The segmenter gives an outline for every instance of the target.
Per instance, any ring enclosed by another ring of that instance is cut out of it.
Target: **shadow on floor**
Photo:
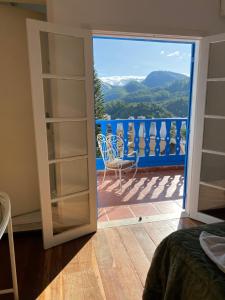
[[[42,292],[64,268],[77,254],[93,235],[88,235],[84,237],[68,242],[56,247],[46,250],[43,249],[42,236],[40,231],[36,232],[28,233],[17,233],[14,238],[15,242],[15,249],[18,278],[19,294],[21,300],[35,300]],[[0,242],[0,264],[1,268],[0,277],[0,289],[11,288],[11,278],[7,235]],[[13,299],[13,296],[9,294],[10,295],[0,296],[0,299],[4,300]]]
[[[158,172],[141,173],[137,174],[133,180],[131,172],[123,174],[122,185],[122,191],[120,191],[119,183],[119,179],[112,175],[107,176],[103,184],[102,181],[102,176],[98,176],[98,207],[103,208],[115,206],[137,204],[143,204],[143,203],[182,200],[183,196],[184,174],[184,170],[167,170]]]

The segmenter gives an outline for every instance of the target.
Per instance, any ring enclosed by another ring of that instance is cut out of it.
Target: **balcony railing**
[[[158,118],[154,119],[131,119],[109,120],[96,120],[97,132],[105,135],[110,134],[120,135],[124,141],[124,159],[131,159],[133,158],[127,155],[133,151],[137,151],[139,158],[139,167],[163,166],[176,165],[184,165],[186,152],[186,142],[187,118]],[[97,170],[103,170],[104,168],[102,157],[97,155],[96,162],[96,166]]]

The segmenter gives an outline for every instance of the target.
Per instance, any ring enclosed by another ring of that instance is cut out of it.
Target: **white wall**
[[[111,30],[115,30],[148,33],[170,34],[183,35],[207,35],[221,32],[225,32],[225,18],[221,17],[220,12],[220,0],[130,0],[69,0],[65,1],[59,0],[48,0],[48,20],[79,27],[88,27],[92,29]]]
[[[22,214],[39,209],[39,195],[36,160],[33,123],[32,104],[30,85],[26,32],[26,18],[44,19],[43,14],[27,10],[5,5],[0,5],[0,97],[0,139],[1,143],[0,152],[0,190],[8,193],[12,202],[12,210],[13,216]]]

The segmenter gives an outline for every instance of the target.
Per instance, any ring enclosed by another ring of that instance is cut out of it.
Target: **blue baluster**
[[[112,133],[113,135],[117,135],[117,121],[114,121],[114,120],[109,123],[111,123],[111,127]]]
[[[186,141],[186,146],[185,144],[184,150],[184,154],[186,154],[187,147],[188,145],[187,144],[187,140],[186,140],[187,138],[188,124],[188,120],[186,120],[188,119],[184,120],[184,127],[185,131],[186,135],[185,133],[185,138],[184,138]]]
[[[155,149],[155,155],[158,156],[160,155],[160,146],[161,138],[160,134],[161,126],[161,120],[157,120],[156,123],[156,135],[155,142],[156,140]]]
[[[145,157],[148,157],[150,154],[150,132],[151,122],[150,120],[146,120],[144,121],[145,127]]]
[[[126,158],[128,154],[129,149],[128,148],[128,132],[129,124],[128,120],[125,120],[123,123],[123,132],[124,148],[124,157]]]
[[[135,150],[138,154],[139,152],[139,144],[140,138],[139,136],[140,122],[139,120],[134,120],[134,152]]]
[[[106,136],[107,134],[107,124],[104,120],[102,123],[101,121],[101,133]]]
[[[170,143],[171,131],[170,133],[171,129],[171,120],[167,119],[166,122],[166,144],[165,151],[165,155],[168,156],[170,155]]]
[[[181,138],[180,134],[182,123],[182,121],[181,120],[177,120],[176,123],[176,155],[179,155],[180,153],[180,144]]]

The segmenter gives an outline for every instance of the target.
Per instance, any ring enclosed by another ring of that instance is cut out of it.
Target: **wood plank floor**
[[[163,221],[102,229],[98,230],[96,234],[87,236],[64,244],[54,248],[44,251],[42,247],[42,240],[40,232],[21,234],[16,234],[15,239],[16,256],[18,272],[18,280],[20,296],[20,300],[31,300],[35,299],[46,300],[87,300],[103,299],[122,300],[132,300],[141,299],[145,280],[155,249],[162,239],[172,232],[178,229],[194,227],[198,225],[198,223],[188,218]],[[10,288],[10,279],[7,238],[5,237],[0,243],[0,288]],[[14,299],[9,295],[5,296],[0,296],[0,299]]]

